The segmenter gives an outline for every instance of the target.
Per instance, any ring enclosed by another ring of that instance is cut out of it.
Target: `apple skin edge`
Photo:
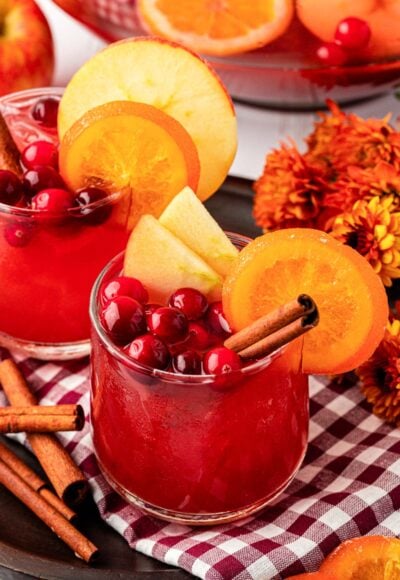
[[[46,86],[51,83],[54,67],[54,52],[52,35],[49,26],[45,17],[33,0],[0,0],[0,28],[2,32],[0,38],[0,95],[25,89]]]

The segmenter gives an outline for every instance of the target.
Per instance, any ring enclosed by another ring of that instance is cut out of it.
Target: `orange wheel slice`
[[[342,244],[329,235],[317,230],[292,228],[265,234],[253,241],[241,251],[235,264],[225,280],[223,288],[223,307],[229,322],[235,330],[240,330],[263,315],[303,293],[309,294],[317,303],[320,315],[319,325],[304,336],[303,369],[306,373],[337,374],[354,369],[371,356],[383,337],[388,315],[388,305],[384,287],[368,262],[353,249]]]
[[[168,39],[177,41],[200,53],[220,56],[234,54],[259,48],[271,42],[283,34],[289,26],[293,16],[293,0],[254,0],[250,2],[244,2],[240,0],[228,0],[211,2],[207,0],[181,0],[177,3],[169,0],[139,0],[137,6],[139,16],[144,26],[150,33],[159,35]]]
[[[329,573],[333,574],[335,578],[342,580],[400,580],[400,540],[396,538],[390,538],[382,536],[365,536],[345,541],[325,559],[320,569],[320,573]]]
[[[162,111],[150,105],[125,101],[117,101],[104,104],[89,110],[67,132],[61,142],[59,155],[60,173],[70,188],[76,190],[90,185],[99,187],[111,193],[128,190],[127,203],[120,204],[120,219],[131,229],[142,214],[149,213],[158,217],[175,195],[187,185],[196,190],[198,184],[200,169],[197,151],[192,139],[180,123]]]

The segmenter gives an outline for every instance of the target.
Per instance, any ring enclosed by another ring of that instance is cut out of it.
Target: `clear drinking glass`
[[[302,342],[297,341],[272,355],[228,375],[183,375],[147,368],[132,360],[109,340],[99,321],[101,288],[122,271],[123,256],[119,255],[108,264],[98,279],[92,292],[90,312],[92,323],[92,367],[91,422],[95,450],[102,472],[113,488],[128,501],[150,514],[167,520],[191,525],[218,524],[241,518],[262,508],[283,491],[298,470],[306,450],[308,430],[308,379],[300,370]],[[239,248],[249,242],[247,238],[232,233],[231,238]]]
[[[124,225],[115,218],[120,196],[116,194],[87,206],[85,215],[74,208],[55,218],[46,217],[42,212],[23,207],[14,207],[0,203],[0,344],[9,348],[16,348],[31,356],[46,359],[65,359],[87,355],[90,348],[90,327],[88,313],[90,290],[98,274],[108,261],[126,245],[127,233]],[[61,97],[61,89],[43,88],[11,94],[0,99],[0,109],[20,150],[30,142],[40,139],[48,140],[58,144],[57,131],[37,124],[30,114],[32,106],[42,97]]]

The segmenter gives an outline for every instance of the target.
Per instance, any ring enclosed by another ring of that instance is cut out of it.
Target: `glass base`
[[[90,354],[90,339],[86,340],[68,343],[39,343],[15,338],[0,332],[0,346],[17,351],[27,356],[43,360],[68,360],[81,358]]]
[[[192,513],[175,511],[162,508],[144,501],[118,483],[108,472],[104,467],[96,454],[97,460],[102,473],[109,484],[115,491],[129,503],[150,515],[169,522],[192,526],[217,525],[224,524],[242,519],[254,514],[264,508],[278,497],[286,488],[294,478],[303,461],[305,453],[304,453],[290,478],[271,494],[250,505],[240,509],[233,511],[209,513]]]

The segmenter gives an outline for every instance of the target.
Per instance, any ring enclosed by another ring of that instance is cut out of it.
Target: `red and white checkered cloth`
[[[132,548],[172,565],[181,567],[194,575],[207,580],[280,580],[296,573],[316,570],[324,557],[345,539],[367,534],[400,535],[400,516],[397,512],[400,506],[400,430],[391,428],[372,415],[357,386],[348,387],[310,379],[310,410],[311,414],[309,448],[304,463],[297,476],[280,498],[257,515],[232,524],[199,529],[163,522],[147,516],[129,505],[111,490],[100,473],[93,452],[88,423],[82,432],[62,435],[60,439],[86,474],[90,482],[94,497],[103,519],[123,536]],[[89,414],[89,368],[87,359],[62,363],[42,362],[16,356],[16,361],[43,404],[80,403]],[[0,404],[5,404],[4,396],[0,391]]]
[[[105,23],[108,23],[126,30],[127,34],[136,32],[141,30],[136,10],[136,0],[85,0],[84,7],[85,13],[90,15],[91,14]],[[68,2],[65,6],[68,7]]]

